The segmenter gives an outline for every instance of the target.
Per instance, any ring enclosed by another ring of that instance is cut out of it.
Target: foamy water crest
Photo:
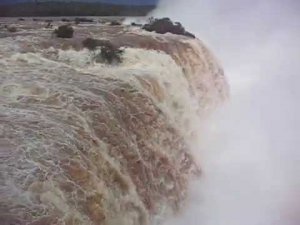
[[[74,25],[75,35],[73,39],[61,39],[54,36],[51,29],[45,29],[43,23],[27,20],[18,24],[19,31],[13,34],[3,31],[4,35],[0,40],[0,98],[1,115],[0,138],[1,179],[0,184],[0,219],[4,224],[49,225],[77,225],[81,224],[134,225],[161,224],[165,217],[178,213],[185,206],[190,180],[200,176],[199,158],[194,156],[198,149],[196,142],[200,140],[199,125],[213,109],[228,97],[228,88],[223,71],[214,57],[201,41],[177,35],[161,35],[143,31],[135,27],[125,26],[111,26],[100,23],[85,25]],[[113,45],[123,47],[122,62],[116,65],[95,62],[95,58],[102,50],[89,51],[83,48],[82,41],[89,36],[100,39],[109,39]],[[13,23],[13,19],[6,19],[5,23]],[[62,23],[55,20],[54,26]]]
[[[230,84],[231,94],[230,100],[227,105],[212,116],[203,131],[203,123],[199,126],[200,140],[194,144],[201,162],[203,172],[202,178],[193,185],[188,208],[182,215],[173,219],[167,224],[209,225],[295,225],[300,223],[299,210],[299,192],[300,184],[297,172],[300,168],[297,162],[300,158],[299,147],[300,126],[298,116],[300,106],[298,100],[300,93],[298,88],[300,67],[297,61],[300,56],[299,45],[297,39],[299,35],[300,18],[298,13],[300,8],[298,1],[278,1],[274,0],[252,1],[214,1],[199,0],[175,1],[161,0],[159,6],[151,15],[160,17],[167,16],[179,21],[191,32],[196,34],[210,46],[221,61]]]

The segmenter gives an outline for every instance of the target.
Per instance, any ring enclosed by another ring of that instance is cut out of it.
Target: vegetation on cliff
[[[74,33],[74,29],[69,25],[61,25],[63,26],[59,26],[57,29],[56,28],[54,32],[58,38],[72,38]]]
[[[1,5],[0,10],[0,17],[19,16],[25,16],[29,17],[36,16],[145,16],[149,12],[154,9],[155,6],[139,5],[134,6],[128,5],[121,5],[109,4],[93,2],[71,2],[73,3],[65,2],[54,2],[42,2],[38,3],[30,2],[25,3],[5,4]]]
[[[170,33],[178,35],[183,35],[188,37],[195,38],[195,35],[191,34],[191,33],[186,31],[184,27],[183,27],[181,23],[177,22],[174,23],[171,19],[167,18],[163,18],[159,19],[150,18],[149,23],[145,24],[143,27],[144,30],[151,32],[153,32],[153,31],[160,34]]]
[[[95,53],[94,58],[95,62],[102,63],[113,64],[122,62],[122,58],[123,50],[113,45],[110,41],[106,40],[100,40],[89,38],[87,38],[82,42],[83,46],[91,51],[95,51],[96,49],[100,48],[100,53]]]

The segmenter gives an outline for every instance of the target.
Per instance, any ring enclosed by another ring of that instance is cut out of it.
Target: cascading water
[[[213,108],[228,97],[228,89],[223,72],[213,56],[199,40],[171,34],[162,35],[150,33],[128,26],[109,26],[101,24],[76,25],[74,38],[70,40],[58,39],[51,35],[52,29],[44,28],[45,22],[33,22],[27,20],[18,24],[19,33],[13,34],[4,33],[0,41],[0,166],[0,220],[4,224],[19,224],[42,225],[63,224],[68,225],[83,224],[132,225],[157,224],[166,216],[178,212],[182,207],[187,196],[190,178],[200,175],[201,164],[193,157],[193,142],[198,140],[198,125]],[[123,63],[113,66],[94,62],[92,52],[82,48],[82,41],[87,37],[109,39],[113,44],[124,48]]]

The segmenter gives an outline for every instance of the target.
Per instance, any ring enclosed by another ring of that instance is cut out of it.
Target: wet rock
[[[64,18],[62,18],[61,21],[64,22],[70,22],[71,20]]]
[[[82,43],[84,47],[92,51],[97,50],[95,49],[100,48],[101,50],[101,52],[95,55],[94,60],[99,63],[109,63],[107,64],[119,63],[123,60],[121,60],[121,55],[123,54],[123,50],[120,49],[113,45],[110,41],[106,40],[99,40],[90,38],[86,38]]]
[[[138,24],[134,22],[133,23],[132,21],[131,26],[142,27],[142,24]]]
[[[52,28],[54,26],[50,23],[52,22],[48,22],[46,26],[44,27],[47,28]]]
[[[82,43],[84,47],[90,50],[96,50],[97,47],[102,46],[110,46],[111,49],[112,47],[112,45],[110,41],[106,40],[101,40],[90,38],[86,38]]]
[[[74,28],[73,30],[72,26],[68,25],[61,25],[63,26],[59,26],[54,32],[58,38],[72,38],[74,33]]]
[[[184,35],[188,37],[195,38],[197,37],[195,35],[191,33],[186,31]]]
[[[14,33],[17,32],[17,28],[13,26],[5,26],[5,28],[6,28],[8,32]]]
[[[123,24],[119,21],[113,20],[115,21],[111,21],[110,25],[113,26],[119,26]]]
[[[101,52],[95,56],[95,61],[99,63],[106,63],[110,64],[121,63],[122,61],[121,54],[122,56],[123,50],[118,49],[110,46],[111,45],[106,45],[108,46],[101,46]]]
[[[53,27],[52,22],[54,21],[50,19],[45,20],[46,24],[47,23],[45,27],[45,28],[49,28],[48,29]]]
[[[173,23],[169,18],[156,19],[150,18],[150,19],[149,23],[144,25],[143,28],[145,30],[150,32],[154,32],[153,31],[157,33],[162,34],[170,33],[178,35],[183,35],[189,37],[195,38],[196,37],[192,34],[186,31],[184,27],[178,22]]]
[[[91,23],[95,21],[92,19],[87,18],[83,18],[77,17],[79,18],[75,18],[75,22],[76,24],[83,23]]]

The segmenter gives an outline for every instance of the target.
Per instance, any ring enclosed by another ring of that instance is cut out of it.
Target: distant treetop
[[[38,2],[77,2],[90,3],[106,3],[120,5],[156,5],[158,2],[158,0],[0,0],[0,4],[9,4],[22,3],[33,2],[31,3]]]

